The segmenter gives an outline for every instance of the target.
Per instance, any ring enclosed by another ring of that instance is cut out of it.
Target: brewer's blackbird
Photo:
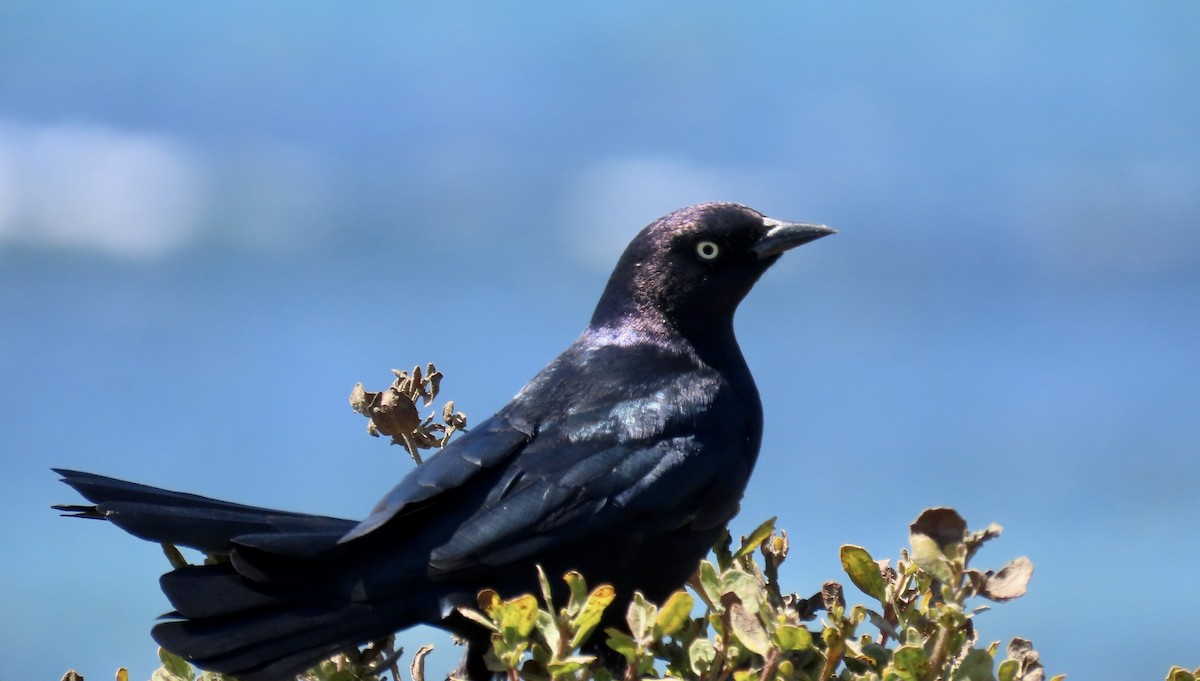
[[[485,678],[488,632],[457,613],[456,606],[474,606],[477,592],[487,587],[509,596],[537,590],[535,563],[553,576],[577,569],[592,584],[609,583],[626,602],[636,589],[656,601],[683,585],[736,511],[759,450],[762,425],[760,398],[733,333],[734,310],[763,272],[787,250],[834,232],[828,227],[778,221],[735,203],[707,203],[675,211],[642,229],[622,254],[584,333],[528,383],[507,405],[410,472],[361,522],[244,506],[73,471],[56,471],[95,506],[56,506],[81,517],[103,518],[141,538],[227,555],[229,561],[172,570],[159,583],[176,611],[152,630],[161,645],[204,668],[237,676],[244,681],[280,681],[341,650],[422,622],[446,628],[468,640],[463,670],[471,678]],[[608,612],[624,613],[618,602]]]

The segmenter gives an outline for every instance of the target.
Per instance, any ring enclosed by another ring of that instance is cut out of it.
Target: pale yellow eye
[[[698,254],[702,259],[709,260],[715,259],[719,254],[719,248],[717,244],[711,241],[705,241],[698,242],[696,249]]]

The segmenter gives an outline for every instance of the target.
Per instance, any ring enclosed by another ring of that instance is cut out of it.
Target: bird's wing
[[[572,466],[552,472],[512,469],[480,510],[460,526],[448,541],[433,551],[429,566],[436,572],[456,576],[539,560],[555,554],[570,553],[586,543],[605,541],[612,532],[649,537],[695,522],[718,471],[708,471],[695,438],[683,436],[642,443],[619,444],[586,452],[572,452],[570,447],[560,448],[555,454],[576,460]]]
[[[537,434],[506,467],[481,504],[431,554],[430,568],[449,577],[541,560],[551,554],[567,554],[612,538],[648,539],[687,527],[706,531],[727,521],[740,496],[753,455],[743,456],[751,423],[716,373],[668,365],[671,371],[644,372],[620,371],[602,377],[588,375],[588,367],[580,368],[587,387],[565,408],[555,410],[540,421]],[[622,369],[623,353],[613,353],[609,367]]]
[[[743,457],[750,422],[720,375],[679,353],[652,347],[603,347],[570,350],[545,369],[505,408],[417,468],[380,502],[373,514],[342,538],[341,543],[377,537],[393,544],[393,532],[405,538],[405,545],[429,559],[420,566],[436,579],[457,580],[490,573],[496,568],[525,565],[593,545],[596,541],[619,536],[651,538],[685,527],[711,529],[726,522],[740,497],[750,462]],[[390,589],[401,560],[394,561],[377,588]]]
[[[496,467],[521,449],[532,438],[532,428],[515,426],[501,415],[496,415],[468,431],[411,472],[377,504],[370,515],[342,537],[339,543],[345,543],[364,536],[395,518],[409,514],[430,504],[439,494],[459,487],[482,471]]]

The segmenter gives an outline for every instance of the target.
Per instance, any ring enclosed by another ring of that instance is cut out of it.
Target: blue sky
[[[0,443],[3,460],[0,585],[0,680],[58,678],[70,666],[99,679],[126,665],[141,680],[156,666],[148,627],[167,606],[154,581],[167,566],[158,549],[103,525],[59,519],[47,506],[75,500],[47,468],[73,467],[250,503],[361,517],[408,467],[402,452],[367,437],[345,400],[355,382],[385,386],[390,370],[433,360],[448,374],[443,391],[477,421],[500,406],[583,328],[615,257],[638,228],[667,211],[703,200],[739,200],[778,218],[830,223],[841,233],[792,253],[763,279],[741,309],[736,327],[766,404],[764,448],[735,532],[775,514],[793,538],[787,585],[805,592],[838,575],[837,546],[852,542],[889,556],[906,543],[906,526],[924,506],[955,505],[976,528],[998,521],[1007,532],[979,557],[991,567],[1027,554],[1037,567],[1029,596],[981,616],[984,638],[1031,637],[1050,671],[1080,678],[1158,678],[1171,664],[1200,665],[1194,642],[1200,505],[1200,100],[1200,5],[1193,3],[774,3],[748,10],[721,3],[572,3],[551,8],[480,3],[312,5],[286,3],[178,5],[12,2],[0,9]],[[438,643],[443,667],[455,656],[444,636],[423,630],[405,640]]]

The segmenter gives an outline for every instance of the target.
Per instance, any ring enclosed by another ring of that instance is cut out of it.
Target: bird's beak
[[[763,221],[768,230],[752,248],[760,259],[778,255],[788,250],[825,236],[836,233],[834,229],[821,225],[786,222],[764,217]]]

